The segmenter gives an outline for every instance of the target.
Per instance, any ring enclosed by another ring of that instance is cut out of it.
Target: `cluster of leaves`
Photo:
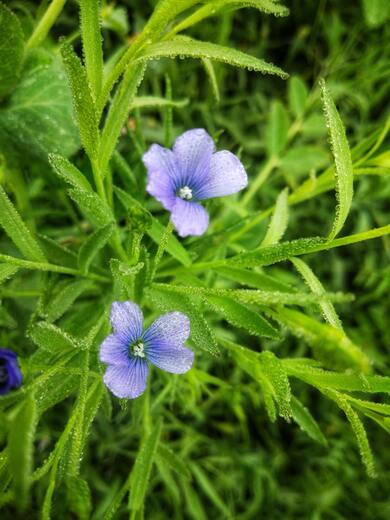
[[[386,236],[390,231],[379,195],[373,210],[364,198],[383,187],[383,201],[389,189],[390,162],[386,142],[390,121],[369,126],[350,148],[335,102],[343,93],[342,84],[322,80],[311,89],[300,75],[290,77],[287,84],[287,103],[255,93],[245,83],[248,73],[242,71],[237,85],[230,89],[225,64],[288,79],[280,68],[251,54],[227,45],[237,9],[257,9],[268,24],[286,23],[287,8],[272,0],[160,0],[152,15],[140,5],[133,23],[142,27],[129,42],[125,7],[82,0],[68,9],[81,23],[59,43],[47,37],[66,2],[54,0],[29,16],[16,1],[12,10],[0,2],[0,200],[1,248],[0,261],[2,346],[14,349],[20,357],[24,378],[23,387],[0,399],[0,474],[1,504],[5,512],[39,510],[41,518],[67,518],[70,511],[80,518],[112,518],[127,511],[131,518],[166,518],[161,503],[179,516],[184,507],[192,519],[208,518],[209,504],[220,518],[256,518],[276,489],[278,418],[296,423],[310,439],[304,446],[320,445],[315,459],[336,459],[350,442],[349,434],[329,403],[338,406],[351,426],[369,476],[377,474],[363,419],[367,418],[390,433],[390,405],[380,400],[380,394],[390,394],[390,378],[382,375],[387,360],[375,343],[375,328],[380,330],[385,345],[384,299],[390,287],[382,247],[376,255],[367,255],[367,295],[380,304],[371,338],[350,320],[353,296],[335,281],[336,292],[326,291],[319,277],[332,250]],[[205,125],[216,140],[238,144],[251,181],[244,195],[210,203],[211,226],[206,236],[179,242],[160,207],[145,196],[145,172],[140,160],[149,140],[169,145],[181,129]],[[97,354],[100,342],[109,331],[108,312],[112,300],[135,300],[145,309],[148,322],[164,311],[180,310],[191,320],[190,346],[196,353],[196,367],[179,378],[160,373],[137,401],[116,404],[105,389]],[[198,58],[209,80],[206,101],[200,101],[197,66],[157,60],[180,57]],[[317,423],[307,405],[320,394],[326,404],[314,415],[343,433],[341,442]],[[387,14],[374,3],[362,2],[368,25],[384,24]],[[272,425],[261,419],[261,427],[270,429],[265,452],[258,449],[259,425],[250,418],[265,410]],[[245,32],[260,19],[240,17]],[[71,44],[81,36],[82,53],[77,54]],[[333,304],[343,304],[345,327]],[[252,130],[261,123],[264,129],[261,138]],[[332,471],[341,473],[340,465],[328,463]],[[184,89],[179,87],[185,74],[190,78]],[[288,423],[289,435],[300,433]],[[338,256],[332,262],[343,273]],[[327,505],[316,504],[318,515]],[[220,24],[215,38],[214,19]],[[172,92],[185,96],[175,101]],[[359,223],[351,225],[351,212]]]

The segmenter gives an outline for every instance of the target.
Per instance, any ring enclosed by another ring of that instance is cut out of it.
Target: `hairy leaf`
[[[22,29],[19,20],[13,12],[1,2],[0,5],[0,99],[5,95],[13,88],[17,81],[20,73],[22,63],[24,43],[24,38]]]

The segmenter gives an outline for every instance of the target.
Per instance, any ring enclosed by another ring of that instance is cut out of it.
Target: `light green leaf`
[[[160,444],[158,448],[157,455],[162,461],[169,466],[183,478],[190,480],[191,476],[189,469],[181,456],[177,454],[173,451],[165,444]]]
[[[92,509],[91,495],[88,483],[80,477],[69,477],[66,479],[67,495],[67,500],[71,511],[77,515],[78,520],[89,520]]]
[[[291,406],[291,391],[289,381],[284,367],[280,360],[270,351],[264,351],[259,354],[258,358],[263,372],[267,377],[271,383],[274,391],[274,398],[278,406],[279,413],[281,417],[288,421],[292,415]]]
[[[89,182],[80,170],[64,157],[58,154],[49,154],[49,160],[50,164],[55,172],[60,177],[66,182],[76,189],[80,189],[88,191],[93,191],[93,190]]]
[[[269,291],[294,292],[292,287],[278,280],[278,279],[265,274],[236,267],[224,266],[226,267],[219,267],[214,269],[218,274],[229,279],[239,283],[239,284],[264,290]]]
[[[218,61],[257,72],[273,74],[277,75],[284,79],[288,77],[286,73],[276,66],[232,48],[188,38],[180,37],[176,37],[171,40],[155,43],[146,47],[137,59],[140,61],[145,61],[162,58],[163,57],[174,58],[178,56],[185,57],[199,58],[200,59],[205,58]]]
[[[64,353],[71,350],[83,348],[82,342],[77,340],[59,328],[52,324],[45,322],[40,322],[33,326],[29,334],[33,342],[42,349],[54,353]]]
[[[0,265],[0,284],[1,284],[5,281],[13,276],[20,269],[16,266],[5,263],[1,264]]]
[[[84,56],[87,75],[91,89],[96,100],[99,96],[102,84],[103,72],[103,63],[102,36],[100,30],[100,0],[91,1],[89,0],[80,0],[80,22]]]
[[[302,260],[298,258],[292,258],[291,261],[298,271],[302,276],[314,294],[321,295],[326,295],[326,292],[322,285],[320,281],[315,275],[309,266]],[[335,309],[333,305],[330,301],[321,301],[319,305],[327,322],[334,327],[338,328],[342,330],[342,325]]]
[[[69,43],[63,42],[61,48],[61,52],[73,98],[73,104],[82,143],[89,157],[94,158],[97,152],[99,140],[98,123],[94,101],[90,90],[86,72],[80,60]]]
[[[217,103],[221,102],[220,101],[220,95],[217,78],[213,64],[211,60],[207,58],[203,58],[202,61],[204,67],[209,79],[213,95],[216,102]]]
[[[46,308],[46,315],[48,323],[58,320],[73,304],[80,295],[91,288],[93,284],[90,280],[78,280],[68,283],[57,292]]]
[[[253,311],[246,306],[231,298],[224,296],[214,296],[208,295],[205,298],[217,312],[221,313],[224,318],[233,325],[247,330],[250,334],[260,336],[260,337],[279,338],[279,332],[272,326],[270,322],[263,317],[257,312]]]
[[[272,156],[279,157],[282,153],[287,143],[287,137],[289,126],[289,118],[286,110],[283,104],[278,101],[274,101],[271,106],[271,108],[268,123],[265,130],[265,143],[268,154],[271,158]]]
[[[370,27],[377,27],[383,24],[390,19],[390,5],[388,0],[362,0],[363,8],[366,24]]]
[[[145,498],[150,475],[157,450],[161,432],[161,421],[159,420],[156,424],[139,451],[131,473],[130,480],[129,510],[139,511],[142,508]]]
[[[300,77],[296,76],[292,76],[289,80],[288,85],[288,93],[289,107],[294,116],[298,118],[302,118],[305,112],[306,107],[308,99],[308,90],[306,85]]]
[[[191,470],[194,476],[200,487],[206,495],[215,506],[222,514],[224,518],[232,518],[231,512],[222,499],[219,495],[216,488],[212,482],[207,475],[199,465],[195,463],[191,463]]]
[[[8,93],[15,85],[18,79],[20,72],[23,58],[24,38],[23,32],[19,21],[16,15],[7,7],[1,1],[0,6],[0,99]]]
[[[260,247],[265,247],[271,245],[276,244],[280,241],[283,236],[288,224],[288,188],[285,188],[278,196],[276,202],[274,211],[265,236],[262,242]]]
[[[187,251],[175,236],[171,235],[168,240],[166,249],[171,256],[175,258],[181,263],[186,266],[191,265],[191,259]],[[165,228],[158,220],[151,216],[151,226],[146,231],[146,232],[158,246],[159,245],[164,234]],[[115,187],[115,192],[122,204],[126,209],[131,210],[135,207],[139,207],[145,211],[140,203],[129,194],[117,187]]]
[[[28,164],[31,159],[46,161],[48,153],[60,153],[65,156],[73,154],[79,147],[78,131],[73,119],[71,94],[66,79],[63,67],[57,56],[42,49],[35,49],[26,59],[20,80],[4,108],[0,110],[0,144],[2,140],[10,148],[9,155],[14,157],[20,162]]]
[[[325,116],[329,132],[335,164],[337,206],[335,219],[328,240],[333,240],[342,228],[347,218],[352,203],[353,193],[353,171],[351,155],[344,127],[335,105],[323,78],[320,83]]]
[[[85,216],[95,227],[100,228],[107,226],[115,220],[108,205],[100,199],[100,197],[93,192],[79,189],[70,189],[68,191],[69,195],[79,207],[81,211]]]
[[[34,439],[36,426],[38,421],[36,403],[34,398],[30,393],[24,401],[18,410],[11,424],[8,442],[8,452],[9,462],[13,475],[13,482],[15,493],[18,498],[18,504],[22,510],[27,504],[28,496],[28,492],[30,484],[30,476],[32,472],[33,462]]]
[[[19,250],[27,259],[39,262],[45,262],[45,257],[41,249],[29,230],[26,226],[2,187],[0,185],[0,224]]]
[[[136,96],[131,104],[131,110],[135,109],[152,108],[162,108],[169,107],[182,108],[188,104],[188,99],[176,100],[172,100],[161,97],[155,96]]]
[[[97,230],[85,240],[81,247],[79,251],[78,258],[78,263],[79,267],[82,272],[87,273],[90,265],[96,255],[101,248],[103,248],[110,238],[114,229],[114,225],[111,223],[106,226]]]
[[[304,431],[314,440],[325,446],[327,445],[327,441],[322,432],[319,426],[308,410],[296,397],[292,396],[291,402],[291,406],[292,414],[294,420],[300,427]]]

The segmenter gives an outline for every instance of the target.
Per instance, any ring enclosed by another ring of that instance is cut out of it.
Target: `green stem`
[[[246,207],[252,199],[266,180],[272,171],[278,164],[279,161],[277,157],[270,157],[256,177],[251,183],[250,187],[243,196],[241,200],[240,205]]]
[[[38,24],[27,42],[26,47],[26,51],[34,47],[39,45],[45,38],[61,12],[67,0],[53,0],[43,16],[38,23]]]

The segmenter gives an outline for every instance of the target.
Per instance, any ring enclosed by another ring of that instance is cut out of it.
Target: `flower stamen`
[[[193,196],[192,189],[188,186],[182,186],[178,191],[178,195],[181,199],[186,200],[192,200]]]
[[[145,354],[144,349],[145,347],[143,342],[141,341],[139,341],[137,342],[131,346],[131,351],[133,355],[138,357],[145,358]]]

